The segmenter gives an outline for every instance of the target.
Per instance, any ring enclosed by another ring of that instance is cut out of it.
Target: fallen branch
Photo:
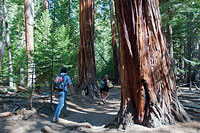
[[[14,112],[16,113],[16,112],[19,108],[19,106],[16,107],[11,111]]]
[[[39,110],[47,104],[48,103],[45,103],[40,106],[36,108],[37,112]]]
[[[21,86],[18,86],[18,89],[28,91],[28,89]]]
[[[79,123],[70,121],[60,118],[58,119],[58,123],[65,125],[68,127],[75,128],[81,127],[90,128],[92,127],[91,124],[87,123]]]
[[[199,92],[200,90],[200,89],[195,83],[195,87]]]
[[[49,97],[50,96],[46,96],[34,97],[33,95],[33,99],[48,99]]]
[[[13,98],[24,99],[28,99],[25,97],[18,96],[14,96],[12,95],[13,96],[0,95],[1,98]]]
[[[13,115],[13,112],[2,112],[4,113],[0,113],[0,118],[5,117],[7,117]]]

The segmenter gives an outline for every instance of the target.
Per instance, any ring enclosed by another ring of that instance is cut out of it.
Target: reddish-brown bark
[[[33,37],[34,33],[33,35],[34,23],[34,16],[33,18],[34,10],[34,5],[33,0],[24,0],[24,4],[25,20],[26,36],[26,52],[28,56],[34,52],[34,39]]]
[[[95,56],[94,47],[94,1],[92,0],[80,0],[80,36],[79,55],[79,68],[78,83],[78,87],[84,94],[92,96],[93,98],[97,96],[98,96],[98,92],[96,80],[96,68],[95,59],[94,54]]]
[[[24,0],[24,4],[25,20],[25,25],[26,33],[25,31],[26,43],[26,52],[28,59],[28,75],[27,88],[34,87],[35,79],[35,73],[33,56],[34,50],[34,15],[33,17],[34,13],[34,4],[33,0]]]
[[[26,40],[26,52],[28,59],[28,71],[27,88],[29,88],[31,89],[30,100],[30,107],[32,110],[32,95],[34,90],[35,84],[35,67],[33,53],[34,55],[34,1],[32,0],[24,0],[24,6],[25,18]]]
[[[115,0],[115,6],[118,24],[119,35],[120,69],[120,79],[122,88],[121,93],[121,107],[118,116],[118,120],[119,124],[125,127],[131,124],[136,123],[145,125],[149,127],[156,127],[165,124],[169,124],[173,123],[175,119],[179,121],[188,121],[190,120],[187,114],[178,100],[176,92],[176,88],[174,76],[173,71],[170,64],[170,59],[167,52],[165,38],[162,32],[161,27],[161,19],[159,10],[158,5],[159,5],[158,0]]]
[[[49,7],[49,1],[47,0],[43,0],[43,11],[46,11]]]

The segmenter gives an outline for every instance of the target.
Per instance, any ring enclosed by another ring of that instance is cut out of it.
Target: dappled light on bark
[[[123,126],[124,128],[131,123],[135,123],[145,125],[149,127],[157,127],[163,125],[175,123],[174,122],[175,119],[179,121],[185,122],[190,120],[188,116],[179,102],[177,97],[175,81],[173,71],[171,67],[170,59],[167,52],[166,45],[166,41],[161,29],[161,21],[160,12],[158,6],[158,0],[150,0],[146,1],[138,0],[129,1],[115,0],[116,11],[118,24],[120,49],[120,77],[122,89],[121,108],[118,115],[118,124]]]
[[[79,55],[79,64],[78,69],[79,67],[78,80],[78,87],[80,91],[81,91],[83,95],[88,95],[92,97],[93,98],[95,98],[99,96],[99,92],[97,87],[96,76],[96,67],[94,55],[95,55],[94,48],[94,1],[92,0],[81,0],[80,3],[80,36]]]

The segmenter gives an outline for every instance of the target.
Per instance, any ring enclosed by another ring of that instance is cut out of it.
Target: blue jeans
[[[59,118],[59,116],[62,110],[65,115],[67,114],[66,107],[66,98],[67,92],[65,91],[60,91],[62,92],[57,92],[57,94],[59,97],[59,103],[58,103],[54,117],[55,119]]]

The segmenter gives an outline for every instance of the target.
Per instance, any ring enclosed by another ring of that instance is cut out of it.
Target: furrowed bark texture
[[[175,119],[182,122],[191,120],[190,119],[180,103],[177,98],[175,81],[169,57],[167,51],[165,38],[161,30],[161,19],[159,10],[158,5],[159,5],[158,0],[115,0],[116,12],[118,24],[120,47],[119,45],[120,55],[120,77],[122,89],[121,92],[121,106],[120,110],[118,114],[118,123],[124,127],[124,128],[135,123],[145,125],[149,127],[157,127],[161,125],[172,124]]]
[[[80,0],[80,36],[79,55],[79,69],[78,86],[79,90],[81,90],[83,94],[89,95],[90,96],[94,98],[99,96],[96,79],[96,68],[95,59],[94,54],[95,56],[94,47],[94,1],[92,0]]]

